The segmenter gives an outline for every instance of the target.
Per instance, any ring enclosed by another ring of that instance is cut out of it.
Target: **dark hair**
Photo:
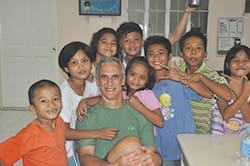
[[[145,56],[147,56],[149,47],[152,45],[157,44],[163,45],[166,49],[168,52],[168,54],[171,54],[172,50],[170,41],[166,38],[162,36],[151,36],[147,38],[144,43],[144,48]]]
[[[184,45],[185,42],[187,38],[192,37],[197,37],[201,39],[203,43],[205,52],[207,49],[207,39],[205,35],[201,32],[199,28],[192,28],[189,32],[185,33],[181,38],[179,42],[180,50],[183,51]]]
[[[120,57],[119,48],[119,43],[117,37],[116,31],[114,29],[107,27],[103,27],[105,28],[102,28],[93,34],[92,37],[90,44],[90,48],[91,48],[95,56],[96,57],[98,46],[99,41],[104,34],[113,34],[115,36],[116,40],[117,47],[116,54],[114,56],[118,58],[120,58],[119,55]]]
[[[119,43],[122,37],[127,35],[129,33],[134,32],[138,32],[141,36],[143,39],[143,33],[141,28],[137,23],[133,22],[125,22],[121,24],[117,29],[117,35]]]
[[[231,60],[235,58],[237,53],[241,51],[244,51],[247,55],[249,60],[250,58],[250,48],[246,47],[248,46],[242,45],[237,45],[233,46],[227,53],[224,61],[224,73],[230,76],[231,75],[230,64]],[[247,75],[247,76],[249,80],[249,76],[250,74]]]
[[[70,75],[70,73],[68,73],[65,71],[65,67],[68,67],[68,64],[71,58],[80,50],[81,50],[87,55],[91,62],[93,62],[95,60],[95,56],[92,52],[88,45],[84,43],[76,41],[77,42],[73,42],[69,43],[63,47],[59,54],[58,61],[60,67],[69,77]]]
[[[49,80],[44,79],[40,80],[32,84],[29,89],[28,92],[29,103],[32,105],[34,105],[34,100],[33,102],[35,95],[35,91],[38,89],[45,87],[54,87],[58,89],[60,95],[61,97],[61,92],[59,86],[54,82],[50,80]]]
[[[144,88],[140,89],[137,90],[150,89],[152,89],[154,85],[156,80],[155,76],[155,72],[154,71],[148,63],[145,57],[138,56],[140,57],[135,57],[129,60],[125,70],[125,75],[127,79],[128,70],[129,71],[131,67],[134,63],[139,63],[145,66],[148,70],[148,80]],[[125,84],[126,86],[127,93],[129,93],[130,89],[129,85],[127,84],[127,80]]]

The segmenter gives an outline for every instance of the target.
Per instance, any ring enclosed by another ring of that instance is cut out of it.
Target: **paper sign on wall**
[[[243,18],[219,18],[217,28],[217,47],[218,53],[224,53],[224,52],[229,50],[235,43],[240,44],[241,39],[243,35]]]

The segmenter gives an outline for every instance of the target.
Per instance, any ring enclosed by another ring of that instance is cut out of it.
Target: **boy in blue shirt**
[[[191,112],[191,107],[190,100],[199,100],[203,98],[191,89],[186,86],[183,83],[168,79],[161,79],[163,78],[167,78],[167,74],[168,76],[170,71],[163,66],[167,66],[170,58],[171,50],[171,45],[168,39],[164,37],[160,36],[153,36],[148,38],[147,38],[144,44],[144,49],[147,60],[151,67],[155,70],[156,78],[156,82],[153,88],[153,90],[157,98],[161,101],[162,105],[162,111],[165,121],[163,128],[156,128],[156,137],[157,149],[161,156],[163,160],[163,166],[181,166],[180,157],[180,148],[178,144],[176,136],[181,133],[195,133],[196,131],[194,123]],[[203,95],[210,98],[212,94],[201,86],[201,84],[197,83],[189,86],[199,92]]]

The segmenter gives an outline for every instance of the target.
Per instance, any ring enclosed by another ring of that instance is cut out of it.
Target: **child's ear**
[[[183,54],[180,50],[179,56],[180,54],[180,58],[181,56],[183,59]]]
[[[124,75],[122,82],[122,86],[126,85],[125,84],[125,82],[126,80]]]
[[[67,67],[64,67],[65,72],[69,73],[69,71]]]
[[[173,59],[172,58],[172,53],[170,53],[169,56],[169,60]]]
[[[29,105],[29,110],[34,114],[36,114],[36,111],[34,106],[33,105]]]
[[[96,84],[99,88],[100,83],[99,85],[99,79],[97,78],[95,80],[96,82]]]
[[[168,61],[166,65],[169,65],[171,62],[172,57],[172,53],[168,54]]]
[[[207,58],[207,52],[204,52],[204,58]]]

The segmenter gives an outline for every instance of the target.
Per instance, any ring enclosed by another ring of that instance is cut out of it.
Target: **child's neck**
[[[243,78],[239,77],[232,76],[230,77],[233,79],[229,80],[229,85],[230,89],[232,89],[238,96],[240,94],[242,81]]]
[[[39,118],[36,119],[36,120],[40,127],[44,129],[46,131],[51,131],[55,130],[56,126],[56,120],[43,120]]]
[[[126,65],[131,58],[132,60],[132,57],[128,55],[127,54],[124,58],[124,60],[126,63]]]
[[[83,95],[85,88],[85,80],[81,80],[73,79],[69,78],[71,79],[68,79],[68,82],[73,91],[78,95],[81,96]]]
[[[193,73],[200,67],[195,67],[189,66],[188,69],[187,67],[185,72],[189,74]]]
[[[130,55],[126,54],[124,58],[124,60],[126,63],[127,64],[129,60],[133,59],[132,58],[140,56],[140,54],[136,55]]]
[[[94,67],[96,67],[98,62],[99,62],[102,56],[98,54],[96,54],[96,59],[94,63],[93,61]]]

